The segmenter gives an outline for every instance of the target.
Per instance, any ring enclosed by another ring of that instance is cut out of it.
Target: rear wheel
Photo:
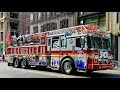
[[[29,67],[27,61],[28,60],[23,59],[21,62],[21,68],[25,69]]]
[[[8,66],[11,66],[10,62],[9,64],[8,62]]]
[[[67,74],[71,74],[76,71],[75,68],[74,64],[71,59],[67,58],[66,59],[62,61],[61,65],[61,69],[63,73]]]
[[[19,66],[19,60],[17,58],[14,62],[13,67],[18,68]]]

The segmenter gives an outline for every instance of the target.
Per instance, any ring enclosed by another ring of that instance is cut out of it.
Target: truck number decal
[[[108,58],[108,52],[100,52],[100,59],[104,58]]]

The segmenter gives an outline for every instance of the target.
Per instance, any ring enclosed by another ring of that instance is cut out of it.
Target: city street
[[[0,62],[0,78],[120,78],[120,71],[114,70],[108,70],[100,71],[96,71],[90,74],[89,75],[84,73],[85,72],[79,72],[73,75],[66,75],[54,70],[47,69],[45,70],[40,70],[36,69],[33,67],[30,68],[32,69],[24,69],[18,68],[14,68],[11,66],[9,66],[8,68],[7,63]]]

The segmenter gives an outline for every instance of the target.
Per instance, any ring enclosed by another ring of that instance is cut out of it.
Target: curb
[[[120,71],[120,68],[119,67],[116,67],[112,70]]]

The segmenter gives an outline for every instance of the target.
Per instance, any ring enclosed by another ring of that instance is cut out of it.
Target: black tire
[[[26,59],[23,59],[21,62],[21,68],[25,69],[29,68],[29,67],[28,63]]]
[[[8,65],[9,66],[11,66],[9,62]]]
[[[86,75],[87,74],[90,74],[94,71],[92,70],[85,70]]]
[[[19,66],[19,59],[16,59],[13,64],[13,67],[18,68]]]
[[[74,74],[72,73],[76,72],[75,66],[73,61],[71,59],[67,58],[63,60],[61,64],[61,71],[66,74]]]

